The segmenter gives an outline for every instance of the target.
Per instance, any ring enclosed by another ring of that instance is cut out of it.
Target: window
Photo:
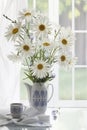
[[[42,12],[46,13],[50,19],[50,20],[63,26],[70,26],[75,34],[76,38],[75,44],[73,48],[73,54],[71,55],[75,56],[74,55],[78,57],[78,61],[76,66],[75,64],[75,68],[73,68],[71,72],[66,72],[60,67],[56,66],[55,69],[56,77],[52,82],[56,89],[55,89],[53,98],[49,105],[61,107],[86,107],[87,105],[87,77],[87,59],[86,55],[87,37],[87,24],[86,20],[87,16],[87,1],[85,0],[44,0],[43,2],[40,0],[28,0],[29,2],[29,8],[39,10]],[[27,99],[27,95],[25,87],[23,87],[25,86],[21,87],[22,91],[22,99]],[[58,101],[57,103],[53,102],[57,100]]]
[[[72,73],[70,72],[67,73],[60,69],[59,70],[59,89],[59,98],[62,102],[63,103],[59,103],[63,106],[79,107],[83,106],[83,107],[87,106],[86,99],[87,101],[87,92],[86,94],[87,88],[87,83],[86,79],[87,75],[87,63],[86,50],[87,42],[86,44],[87,36],[87,29],[86,25],[87,25],[86,21],[87,13],[87,1],[85,0],[65,0],[67,1],[62,0],[60,1],[59,2],[59,8],[60,6],[59,12],[60,10],[59,17],[59,22],[61,25],[68,26],[72,26],[72,30],[74,31],[76,38],[75,46],[74,47],[74,51],[73,55],[77,56],[78,57],[78,61],[76,66],[75,67],[72,71]]]

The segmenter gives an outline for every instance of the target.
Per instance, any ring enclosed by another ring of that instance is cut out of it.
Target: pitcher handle
[[[53,84],[48,84],[47,88],[48,87],[51,86],[52,90],[51,95],[47,101],[48,103],[50,101],[53,96],[54,91]]]

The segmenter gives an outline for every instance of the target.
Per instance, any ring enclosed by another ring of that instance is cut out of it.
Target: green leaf
[[[33,81],[33,77],[28,74],[25,72],[24,73],[27,77],[28,78],[32,81]]]

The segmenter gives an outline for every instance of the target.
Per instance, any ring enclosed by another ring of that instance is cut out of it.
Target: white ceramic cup
[[[10,108],[11,116],[14,118],[21,118],[22,115],[25,107],[24,106],[22,103],[12,103],[10,104]]]

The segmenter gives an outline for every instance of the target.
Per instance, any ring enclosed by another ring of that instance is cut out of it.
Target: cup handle
[[[46,101],[49,102],[53,96],[54,90],[53,85],[52,84],[48,84],[47,88],[48,87],[51,86],[52,90],[51,94],[48,100]]]

